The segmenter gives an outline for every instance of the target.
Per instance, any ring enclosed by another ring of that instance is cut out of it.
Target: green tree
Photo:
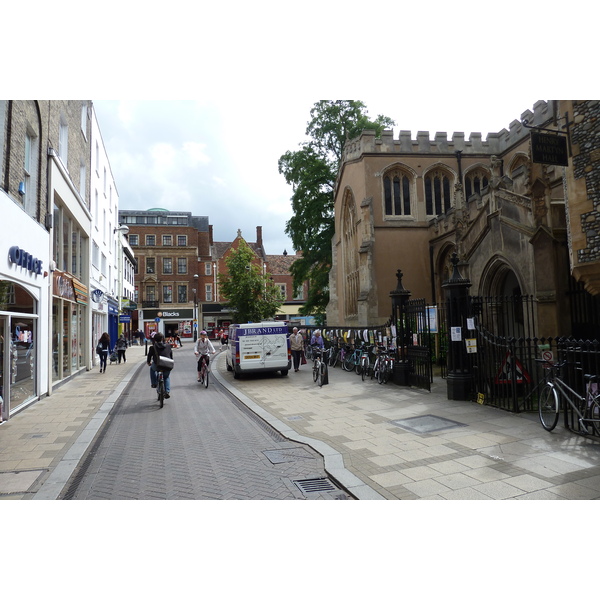
[[[286,224],[286,232],[291,238],[294,248],[301,251],[301,257],[294,262],[291,268],[295,289],[299,290],[305,281],[309,282],[308,295],[300,313],[304,315],[314,315],[322,317],[329,301],[329,272],[331,268],[331,242],[334,232],[334,188],[346,141],[357,137],[365,129],[374,129],[378,137],[385,128],[396,125],[390,118],[380,115],[373,121],[369,119],[363,102],[350,100],[326,100],[315,103],[310,112],[311,119],[307,125],[306,134],[311,139],[300,144],[301,150],[285,152],[279,159],[279,171],[293,188],[291,202],[294,214]]]
[[[226,299],[234,320],[236,323],[257,322],[274,317],[283,300],[282,294],[279,288],[275,285],[270,276],[262,272],[261,268],[254,262],[256,255],[243,239],[241,239],[238,249],[233,249],[225,261],[227,268],[227,273],[218,275],[220,289]]]

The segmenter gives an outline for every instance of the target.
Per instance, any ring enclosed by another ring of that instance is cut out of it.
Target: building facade
[[[86,368],[90,361],[89,264],[89,243],[91,220],[89,200],[90,146],[90,101],[21,101],[1,100],[0,105],[0,208],[8,224],[5,234],[0,237],[0,252],[4,258],[0,262],[0,395],[2,399],[2,417],[7,418],[41,397],[51,394],[53,386]]]
[[[489,134],[486,141],[474,132],[467,141],[463,133],[437,133],[432,140],[428,132],[418,132],[415,140],[409,131],[401,131],[397,140],[388,130],[378,140],[370,130],[346,145],[335,189],[335,229],[327,320],[332,325],[358,326],[384,324],[391,316],[390,290],[395,290],[397,269],[403,271],[403,283],[413,296],[435,304],[444,300],[442,283],[448,279],[451,253],[458,252],[461,273],[472,281],[471,294],[485,296],[532,295],[536,300],[538,335],[580,334],[585,331],[585,317],[573,309],[575,295],[595,305],[600,269],[598,234],[598,103],[540,101],[503,131]],[[531,132],[549,130],[570,134],[571,155],[566,166],[537,162],[532,157]]]

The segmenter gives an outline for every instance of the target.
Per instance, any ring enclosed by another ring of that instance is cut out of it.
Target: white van
[[[280,371],[283,376],[287,375],[291,365],[291,352],[288,337],[288,329],[286,323],[270,322],[233,324],[229,326],[229,338],[226,358],[227,370],[233,372],[236,379],[243,373],[254,373]]]

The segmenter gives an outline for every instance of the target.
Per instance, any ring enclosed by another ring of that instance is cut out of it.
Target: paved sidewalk
[[[101,374],[98,366],[91,371],[80,374],[54,390],[53,394],[35,403],[12,417],[0,426],[0,499],[56,499],[59,494],[129,381],[137,368],[145,365],[144,346],[133,346],[127,349],[126,363],[108,365],[106,372]]]
[[[330,368],[329,384],[320,388],[312,382],[310,365],[303,366],[298,373],[235,379],[225,368],[224,355],[218,358],[218,374],[226,385],[289,438],[310,444],[324,456],[326,470],[359,499],[373,498],[398,499],[600,499],[600,441],[571,433],[559,426],[550,434],[543,429],[536,414],[513,414],[476,403],[447,400],[445,380],[436,380],[431,393],[368,380],[364,382],[356,374]]]

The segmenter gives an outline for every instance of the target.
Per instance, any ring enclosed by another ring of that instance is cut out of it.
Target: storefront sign
[[[26,269],[35,274],[42,275],[42,261],[32,256],[32,255],[16,246],[12,246],[9,250],[8,257],[11,262]]]
[[[53,276],[53,295],[73,301],[75,301],[75,296],[72,278],[60,271],[54,271]]]
[[[88,305],[88,288],[83,284],[77,280],[78,279],[73,278],[73,286],[75,293],[76,301],[80,304]]]
[[[154,310],[144,309],[144,320],[153,320],[156,318],[180,320],[185,320],[193,318],[193,309],[173,309],[169,310],[165,309]]]

